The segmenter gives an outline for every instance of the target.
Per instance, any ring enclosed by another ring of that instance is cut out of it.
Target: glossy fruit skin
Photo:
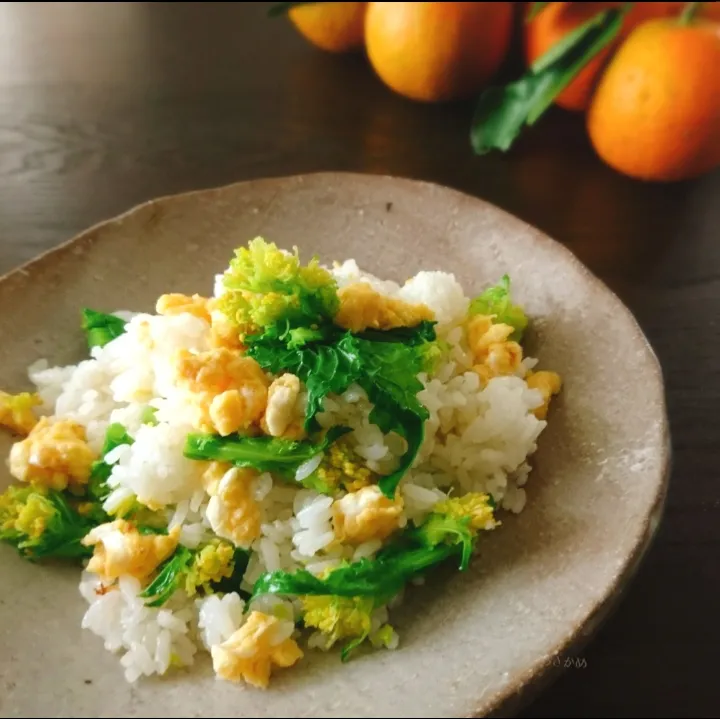
[[[616,49],[638,25],[650,19],[678,17],[685,6],[685,2],[637,2],[625,17],[622,29],[616,41],[599,53],[577,76],[573,81],[555,100],[558,105],[570,111],[585,111],[589,105],[593,93],[603,69]],[[622,2],[552,2],[525,26],[525,54],[529,65],[539,58],[564,36],[601,11],[622,6]],[[704,4],[701,13],[702,17],[720,19],[720,1]]]
[[[315,46],[329,52],[340,53],[362,50],[364,42],[364,24],[367,2],[324,2],[293,7],[288,13],[290,20],[300,33]]]
[[[684,27],[675,20],[652,20],[637,28],[624,43],[605,71],[593,98],[587,117],[588,130],[593,146],[603,160],[618,171],[635,178],[656,181],[675,181],[699,176],[720,165],[720,24],[701,20]]]
[[[368,6],[365,25],[365,36],[368,58],[379,77],[394,91],[415,101],[434,102],[454,100],[475,95],[481,91],[499,68],[506,54],[510,41],[513,17],[512,2],[371,2]]]

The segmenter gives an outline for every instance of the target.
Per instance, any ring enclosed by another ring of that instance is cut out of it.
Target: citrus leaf
[[[542,12],[551,2],[534,2],[531,7],[530,11],[526,17],[526,22],[530,22]]]
[[[622,25],[623,19],[631,3],[627,3],[624,7],[602,11],[567,35],[536,61],[520,79],[503,87],[490,88],[481,96],[475,111],[471,131],[471,142],[475,153],[481,155],[495,149],[504,151],[509,149],[524,127],[535,123],[545,112],[556,98],[588,63],[616,38]]]
[[[691,24],[699,10],[700,10],[705,3],[699,2],[688,2],[685,6],[680,16],[678,21],[681,26],[686,26]]]

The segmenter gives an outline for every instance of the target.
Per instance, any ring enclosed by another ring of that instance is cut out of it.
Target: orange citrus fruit
[[[641,23],[650,19],[679,16],[686,4],[682,2],[637,2],[624,19],[623,26],[616,41],[604,49],[583,68],[573,81],[556,99],[556,103],[567,110],[584,111],[589,105],[593,92],[603,68],[620,43]],[[525,38],[525,49],[528,65],[532,63],[544,54],[563,37],[601,11],[624,5],[620,2],[552,2],[526,25]],[[704,17],[720,18],[720,2],[705,3],[700,13]]]
[[[700,19],[684,26],[675,19],[661,19],[646,22],[634,30],[619,50],[603,75],[592,100],[587,119],[590,138],[597,152],[604,161],[621,172],[640,179],[663,181],[680,180],[700,175],[720,165],[720,24]]]
[[[296,6],[288,11],[289,18],[301,34],[314,45],[326,51],[339,53],[362,49],[364,34],[364,21],[367,3],[363,2],[322,2]]]
[[[512,2],[370,2],[368,6],[365,24],[365,40],[369,60],[380,78],[394,91],[411,99],[428,102],[452,100],[478,93],[500,66],[508,48],[512,26]]]

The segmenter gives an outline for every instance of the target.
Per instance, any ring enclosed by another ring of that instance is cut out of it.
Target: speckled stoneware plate
[[[166,291],[211,293],[213,275],[225,267],[233,249],[258,235],[328,260],[355,257],[363,268],[400,281],[422,269],[454,271],[470,294],[510,272],[517,296],[533,320],[530,351],[564,376],[564,392],[553,406],[550,426],[542,436],[528,490],[528,506],[522,515],[504,518],[503,526],[484,540],[482,553],[465,575],[453,572],[410,594],[395,619],[403,639],[399,650],[363,654],[344,666],[336,654],[314,655],[291,671],[279,672],[266,692],[215,681],[208,663],[162,679],[126,685],[118,659],[104,650],[99,639],[79,627],[85,604],[77,592],[77,569],[33,566],[20,560],[10,548],[0,547],[0,700],[2,716],[385,716],[461,716],[511,713],[551,675],[556,659],[588,638],[636,567],[656,529],[662,510],[668,467],[668,435],[661,373],[656,359],[628,310],[563,247],[489,204],[438,186],[400,179],[344,174],[317,175],[256,181],[153,201],[85,232],[76,239],[0,280],[0,386],[16,391],[27,387],[25,367],[40,356],[57,363],[79,360],[85,349],[77,317],[80,306],[151,311],[156,297]],[[3,435],[0,450],[5,456],[11,441]],[[10,482],[3,465],[0,484]]]

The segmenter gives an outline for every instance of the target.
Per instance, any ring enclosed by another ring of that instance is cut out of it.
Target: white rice
[[[208,517],[214,508],[200,481],[204,465],[184,458],[182,449],[192,421],[187,395],[174,384],[170,361],[177,350],[203,351],[210,346],[210,326],[189,313],[172,316],[118,313],[129,320],[125,333],[76,366],[51,368],[42,360],[28,370],[44,403],[43,412],[73,419],[85,426],[91,446],[99,452],[108,424],[120,421],[134,438],[134,444],[117,447],[104,459],[113,466],[108,483],[112,491],[103,506],[110,514],[130,499],[166,510],[170,528],[181,527],[181,543],[192,548],[211,536]],[[470,301],[453,275],[441,272],[421,272],[402,286],[363,273],[351,259],[332,270],[340,286],[364,280],[380,292],[429,306],[436,313],[438,335],[451,347],[448,356],[432,377],[420,375],[424,388],[418,396],[429,412],[425,440],[413,468],[399,486],[404,502],[403,522],[420,522],[447,493],[488,492],[505,510],[522,511],[530,467],[527,462],[546,423],[531,412],[543,402],[539,392],[530,389],[522,378],[537,360],[526,358],[516,377],[495,377],[482,389],[461,326]],[[100,594],[98,577],[84,573],[79,589],[90,605],[81,624],[102,638],[108,651],[120,652],[127,679],[132,682],[144,675],[163,674],[171,664],[190,665],[199,645],[208,650],[231,636],[242,624],[245,604],[238,594],[214,595],[194,601],[178,591],[162,609],[148,608],[139,596],[140,584],[129,576],[121,579],[117,588]],[[375,540],[350,549],[335,546],[330,498],[313,491],[291,487],[263,473],[253,484],[253,495],[262,507],[261,536],[255,541],[242,586],[247,591],[264,572],[305,567],[317,574],[348,560],[372,557],[382,545]],[[407,443],[396,434],[385,435],[368,419],[373,407],[361,387],[353,385],[340,396],[328,396],[317,419],[323,428],[339,424],[353,428],[346,439],[371,470],[383,474],[393,471]],[[263,608],[291,624],[298,611],[291,603],[272,596],[253,599],[252,608]],[[314,473],[324,457],[319,454],[296,470],[299,481]],[[380,607],[373,618],[373,632],[387,621],[387,608]],[[156,408],[156,425],[142,424],[147,407]],[[317,632],[310,637],[309,646],[323,648],[327,638]],[[216,296],[224,289],[216,282]],[[395,634],[389,644],[397,646]]]
[[[212,646],[220,644],[228,639],[242,625],[245,603],[236,592],[232,592],[221,597],[217,595],[210,595],[195,602],[198,612],[198,625],[202,642],[205,648],[209,651]]]
[[[192,665],[197,648],[193,628],[195,612],[191,604],[178,591],[163,608],[151,608],[138,596],[141,590],[140,581],[128,576],[120,579],[117,587],[103,593],[102,583],[95,574],[84,573],[80,585],[80,592],[90,605],[82,621],[82,627],[88,629],[103,639],[107,651],[122,653],[121,663],[125,670],[126,680],[133,682],[143,675],[164,674],[172,662],[181,666]]]

